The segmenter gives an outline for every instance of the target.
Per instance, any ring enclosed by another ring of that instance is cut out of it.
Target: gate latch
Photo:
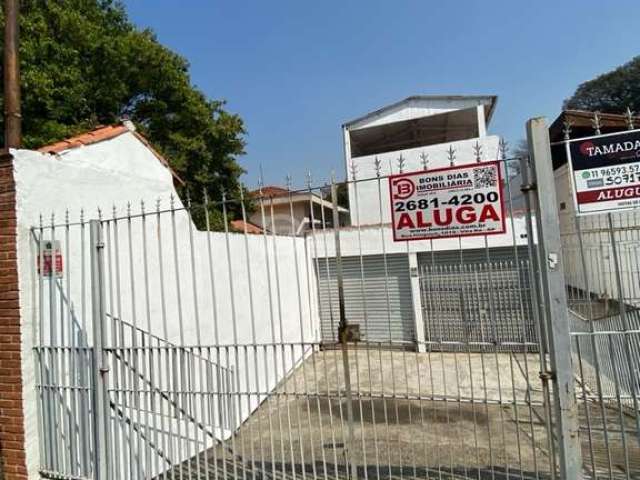
[[[555,270],[558,264],[558,254],[556,253],[549,253],[548,256],[548,261],[549,269],[553,271],[554,270]]]
[[[539,373],[539,377],[541,380],[546,381],[555,380],[555,373],[551,371],[540,371]]]
[[[339,328],[339,338],[340,342],[357,342],[361,340],[360,326],[356,324],[347,324]]]

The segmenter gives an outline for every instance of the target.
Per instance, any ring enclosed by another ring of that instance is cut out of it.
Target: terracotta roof
[[[277,197],[284,196],[288,195],[289,192],[290,191],[282,187],[276,186],[264,186],[261,190],[256,190],[250,193],[255,196],[270,197]]]
[[[124,124],[116,124],[118,125],[99,126],[92,130],[63,140],[55,143],[40,147],[37,150],[44,153],[55,154],[82,146],[85,146],[112,139],[125,133],[130,132],[148,148],[160,162],[170,171],[173,176],[180,184],[184,185],[185,183],[170,166],[168,161],[156,150],[144,136],[137,132],[133,126],[129,127]]]
[[[67,150],[79,147],[84,145],[88,145],[114,138],[126,132],[130,131],[125,125],[111,125],[109,126],[100,126],[95,129],[61,141],[48,145],[39,148],[38,151],[54,154]]]
[[[245,222],[242,220],[234,220],[230,222],[230,226],[232,230],[237,232],[244,233],[246,227],[246,232],[250,234],[260,234],[264,231],[258,226],[249,222]]]

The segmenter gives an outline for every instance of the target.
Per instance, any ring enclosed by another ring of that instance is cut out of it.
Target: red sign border
[[[480,163],[471,163],[449,167],[443,167],[435,169],[424,170],[420,170],[388,176],[389,197],[391,213],[391,226],[393,234],[393,242],[403,242],[429,240],[433,240],[477,236],[486,236],[502,234],[506,233],[506,207],[504,199],[504,193],[502,173],[500,166],[501,160],[494,160]],[[395,214],[393,206],[393,200],[392,183],[394,179],[412,176],[422,173],[431,173],[445,171],[451,171],[463,169],[467,169],[478,166],[488,166],[493,165],[497,167],[498,175],[498,186],[500,197],[500,201],[502,220],[502,226],[501,230],[488,233],[469,233],[457,235],[435,236],[429,236],[400,239],[396,238],[395,219]]]

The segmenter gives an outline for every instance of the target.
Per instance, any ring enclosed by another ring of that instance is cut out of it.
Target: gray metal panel
[[[462,264],[482,264],[487,262],[487,257],[490,262],[509,261],[515,261],[515,253],[513,247],[498,247],[488,249],[488,257],[486,249],[470,249],[462,250]],[[461,257],[460,250],[447,250],[449,251],[429,252],[424,252],[418,253],[418,263],[419,269],[426,265],[459,265],[461,262]],[[519,246],[517,252],[519,260],[524,260],[529,258],[527,246]]]
[[[411,292],[408,257],[404,254],[384,255],[343,257],[344,290],[346,318],[348,323],[360,325],[362,340],[374,342],[415,342],[414,319]],[[335,258],[326,259],[322,258],[317,260],[317,274],[318,278],[322,341],[336,341],[339,321]]]
[[[531,302],[531,292],[529,278],[529,261],[526,247],[518,249],[517,262],[514,248],[491,248],[488,252],[483,249],[418,254],[425,333],[427,342],[435,342],[433,348],[456,349],[455,345],[447,345],[442,342],[460,342],[465,348],[482,349],[481,343],[498,345],[501,350],[521,349],[523,341],[533,343],[537,341]]]

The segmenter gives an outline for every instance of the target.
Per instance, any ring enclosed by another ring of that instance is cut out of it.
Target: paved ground
[[[237,476],[346,478],[347,458],[356,466],[358,478],[528,478],[545,477],[549,469],[544,424],[535,415],[533,405],[541,402],[540,391],[527,383],[524,373],[527,368],[532,372],[538,372],[537,355],[424,353],[379,350],[350,350],[349,357],[353,397],[350,402],[354,421],[351,433],[341,350],[318,352],[304,362],[250,418],[233,438],[208,453],[210,462],[233,478],[233,467]]]
[[[234,437],[206,453],[210,467],[226,478],[347,478],[347,458],[357,467],[355,473],[358,478],[474,478],[481,479],[550,478],[549,440],[546,431],[541,389],[537,374],[539,368],[536,354],[507,354],[425,353],[353,350],[349,354],[353,398],[349,401],[346,395],[342,353],[338,351],[321,351],[309,358],[253,414]],[[583,456],[596,466],[599,478],[638,478],[640,453],[637,440],[627,432],[624,446],[620,427],[607,430],[609,449],[605,448],[602,424],[614,425],[610,418],[604,423],[590,404],[591,437],[582,432]],[[626,431],[633,432],[633,425],[626,416],[619,417]],[[353,417],[353,431],[348,430],[349,402]],[[586,428],[586,410],[581,406],[581,425]],[[195,461],[190,470],[196,471]],[[608,417],[618,413],[610,411]]]

